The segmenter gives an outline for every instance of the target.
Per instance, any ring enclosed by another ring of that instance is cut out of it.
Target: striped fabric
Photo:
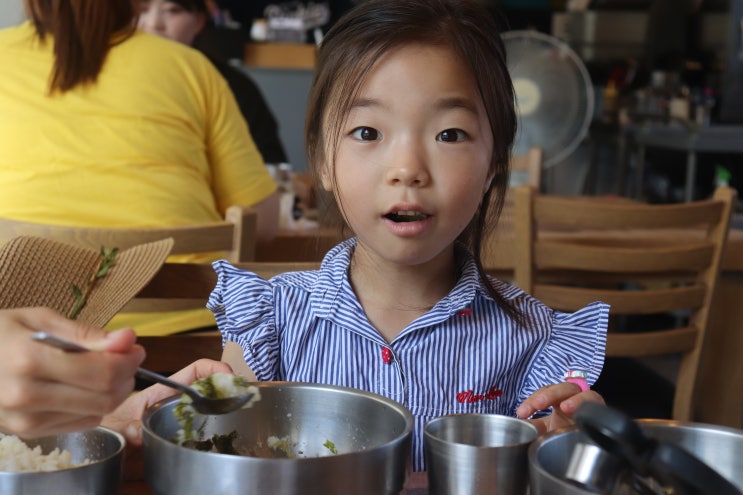
[[[416,420],[413,442],[413,469],[424,470],[423,427],[429,419],[451,413],[493,413],[513,416],[518,405],[538,388],[562,381],[565,370],[588,370],[590,385],[596,381],[603,365],[609,306],[597,301],[570,315],[554,311],[518,289],[493,278],[494,286],[530,316],[529,328],[518,326],[498,307],[479,282],[474,262],[465,254],[459,279],[451,293],[402,331],[390,344],[370,324],[352,290],[347,274],[356,239],[350,239],[330,250],[318,271],[286,273],[266,281],[252,273],[236,269],[224,260],[213,263],[219,279],[207,305],[214,313],[224,341],[236,342],[243,348],[245,360],[260,381],[280,380],[310,382],[352,387],[384,395],[406,405]]]

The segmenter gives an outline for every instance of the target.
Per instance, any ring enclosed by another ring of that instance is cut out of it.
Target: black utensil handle
[[[697,457],[680,447],[648,437],[632,418],[621,411],[595,403],[583,403],[574,415],[574,420],[580,429],[593,441],[602,448],[628,462],[635,474],[657,480],[665,487],[674,488],[676,493],[687,495],[743,495],[739,489]]]
[[[631,417],[620,411],[597,403],[588,402],[582,404],[574,414],[574,420],[577,425],[589,438],[606,451],[617,456],[627,462],[642,475],[648,474],[644,468],[644,454],[651,448],[655,441],[645,435],[640,426],[633,421]]]

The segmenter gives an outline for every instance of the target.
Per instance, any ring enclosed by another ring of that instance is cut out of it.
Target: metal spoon
[[[250,393],[226,398],[210,398],[205,396],[192,387],[177,382],[157,373],[139,367],[136,372],[136,376],[144,380],[158,383],[177,390],[188,395],[192,400],[192,404],[195,410],[202,414],[225,414],[239,409],[253,398],[254,394]],[[44,332],[37,332],[31,335],[32,340],[69,352],[88,352],[89,349]]]

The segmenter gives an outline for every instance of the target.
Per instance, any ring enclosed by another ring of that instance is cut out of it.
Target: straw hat
[[[38,306],[50,307],[68,316],[77,299],[73,286],[85,292],[91,278],[99,269],[102,258],[101,252],[49,239],[22,235],[13,239],[3,246],[0,252],[0,308],[12,308]],[[102,327],[119,311],[147,284],[163,265],[173,246],[173,238],[133,246],[116,253],[113,266],[101,277],[96,280],[85,300],[85,305],[75,318]]]

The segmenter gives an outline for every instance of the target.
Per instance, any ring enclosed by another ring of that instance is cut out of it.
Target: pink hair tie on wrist
[[[570,383],[574,383],[580,387],[581,391],[586,391],[591,389],[587,382],[588,373],[584,371],[576,370],[570,370],[565,373],[565,381]]]

